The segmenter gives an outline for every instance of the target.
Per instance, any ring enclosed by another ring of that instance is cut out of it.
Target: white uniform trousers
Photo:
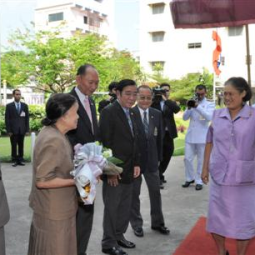
[[[185,155],[184,159],[185,167],[185,173],[186,181],[190,181],[195,180],[196,184],[203,184],[201,177],[204,156],[205,144],[203,144],[187,143],[186,141],[185,146]],[[197,170],[195,174],[194,167],[194,159],[196,155],[197,157]]]

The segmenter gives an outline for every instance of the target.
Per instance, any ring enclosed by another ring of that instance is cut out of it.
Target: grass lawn
[[[175,156],[184,155],[185,137],[186,132],[189,122],[187,121],[183,121],[181,117],[177,117],[175,118],[177,126],[183,125],[186,129],[184,133],[179,132],[178,134],[178,138],[174,139],[175,148],[174,155]],[[10,141],[9,137],[0,137],[0,160],[4,162],[6,162],[11,160],[11,148]],[[30,155],[31,151],[31,136],[26,136],[25,139],[24,154],[24,158],[26,161],[30,161],[31,157]]]
[[[10,138],[8,137],[0,137],[0,160],[4,162],[10,161],[11,159],[11,149]],[[26,161],[30,161],[31,143],[31,138],[32,137],[28,136],[26,137],[25,138],[24,154],[24,158]]]
[[[4,162],[7,162],[11,160],[11,148],[10,141],[9,137],[0,137],[0,160]],[[185,134],[183,133],[179,133],[177,138],[174,140],[175,146],[174,156],[184,155],[184,142]],[[29,136],[28,135],[25,139],[24,154],[24,158],[26,161],[30,161],[31,143],[31,137]]]

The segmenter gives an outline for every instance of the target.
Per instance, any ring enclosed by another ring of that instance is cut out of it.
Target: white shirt
[[[141,117],[143,123],[144,117],[144,112],[146,112],[147,122],[148,124],[149,122],[149,108],[148,108],[145,110],[144,110],[139,107],[138,107]]]
[[[75,87],[75,92],[76,92],[78,97],[84,108],[86,111],[85,107],[85,103],[84,103],[86,98],[87,100],[88,98],[89,97],[85,95],[77,88],[79,87]]]
[[[206,142],[206,137],[208,129],[209,123],[211,121],[214,109],[215,109],[215,105],[213,102],[209,102],[205,97],[203,100],[199,102],[198,106],[196,108],[186,109],[183,115],[183,120],[187,120],[190,119],[189,127],[185,138],[185,142],[191,143],[194,144],[205,144]]]

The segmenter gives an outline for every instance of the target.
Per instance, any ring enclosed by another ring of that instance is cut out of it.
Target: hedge
[[[44,118],[45,114],[45,106],[43,105],[29,105],[30,123],[30,131],[33,132],[39,132],[42,127],[41,120]],[[0,134],[2,135],[6,135],[5,118],[5,106],[0,106]]]

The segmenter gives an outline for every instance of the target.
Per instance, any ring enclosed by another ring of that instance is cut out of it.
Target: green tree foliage
[[[14,87],[21,84],[25,84],[30,77],[34,77],[38,89],[49,93],[56,92],[62,92],[69,91],[71,87],[75,84],[75,76],[77,68],[81,65],[87,63],[95,65],[99,72],[100,76],[100,86],[99,90],[107,90],[108,84],[112,81],[124,78],[141,79],[143,76],[138,63],[127,51],[118,51],[112,47],[106,37],[100,36],[96,34],[92,34],[82,35],[79,33],[74,34],[71,38],[61,38],[59,31],[50,32],[40,31],[35,34],[28,30],[24,33],[17,31],[11,36],[10,40],[12,47],[3,55],[2,64],[2,79],[7,81],[7,83]]]
[[[185,105],[187,100],[191,98],[194,94],[194,90],[196,86],[196,85],[201,84],[206,85],[207,89],[207,96],[208,98],[212,98],[213,88],[213,74],[209,73],[208,69],[203,69],[203,73],[190,73],[184,76],[180,79],[177,79],[171,80],[163,75],[163,69],[161,65],[157,63],[154,67],[154,71],[152,76],[151,77],[154,81],[154,86],[158,85],[162,83],[167,83],[171,84],[171,98],[181,102],[181,104]]]
[[[172,96],[175,100],[180,101],[182,105],[183,104],[194,95],[194,90],[196,86],[196,85],[201,84],[205,85],[207,88],[207,97],[210,98],[212,97],[213,83],[213,75],[208,72],[209,71],[205,69],[204,68],[203,73],[190,73],[178,80],[171,80],[170,82],[171,86]]]

